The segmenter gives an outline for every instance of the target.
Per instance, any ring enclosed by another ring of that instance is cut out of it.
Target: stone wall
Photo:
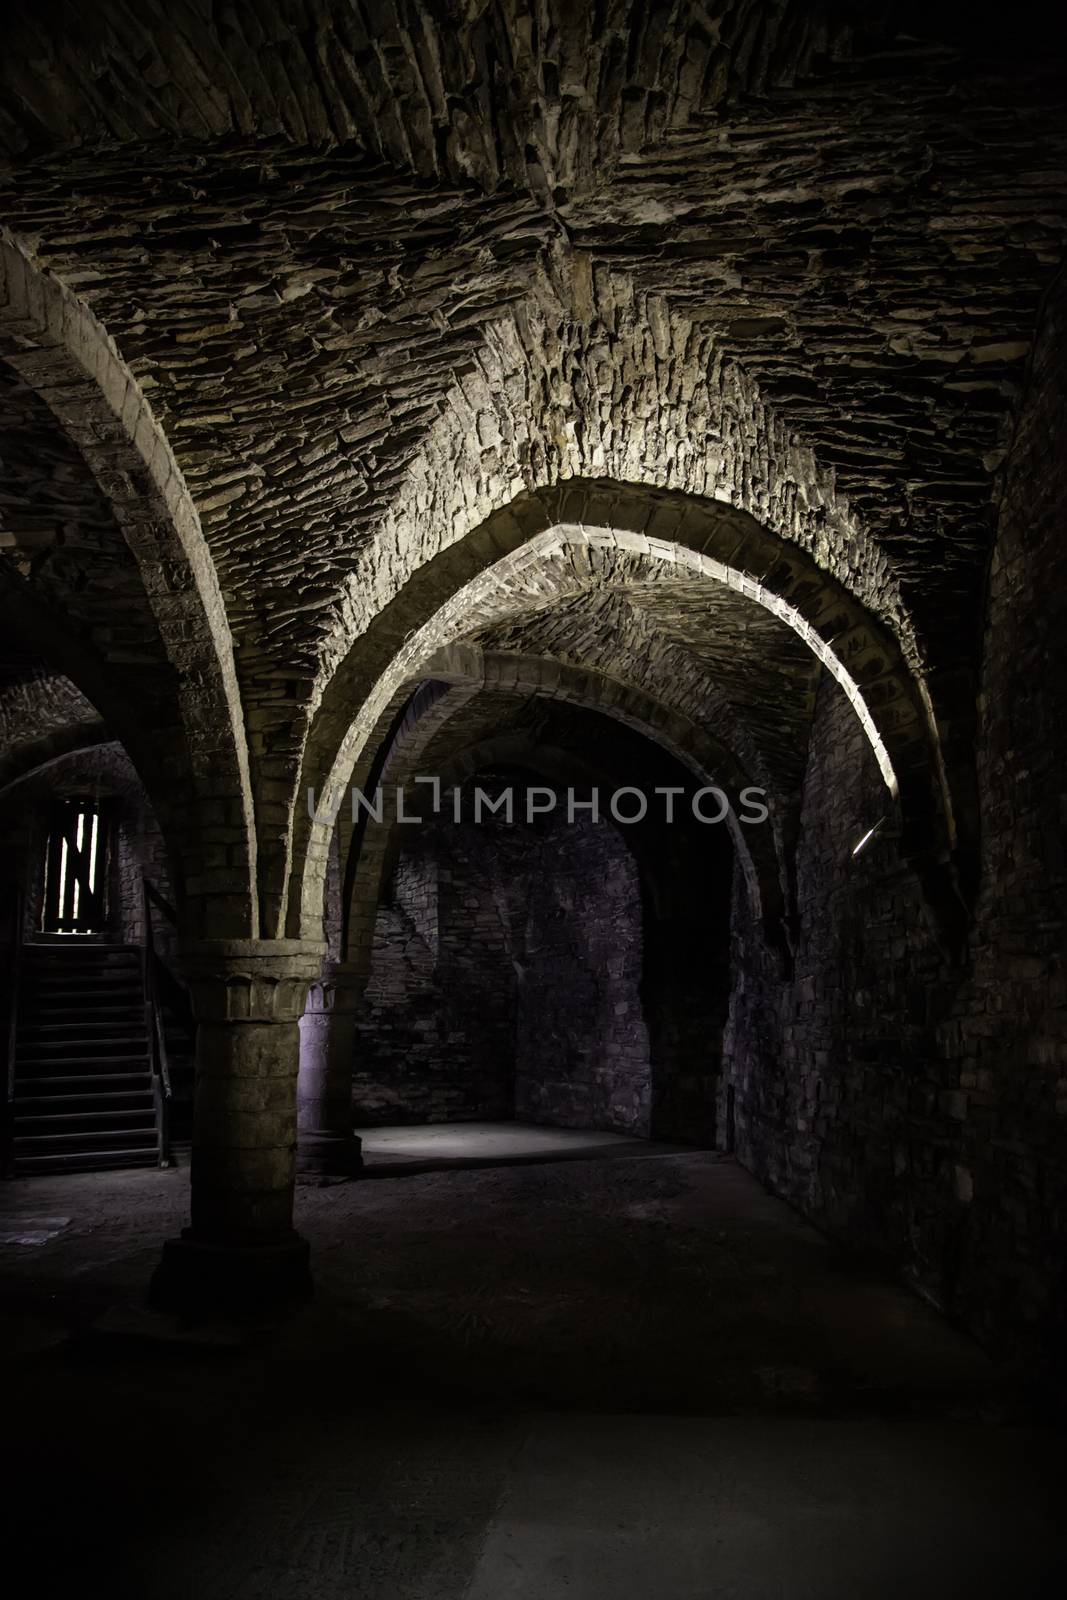
[[[411,830],[376,918],[371,973],[357,1025],[353,1104],[357,1124],[503,1118],[511,1115],[514,1038],[513,999],[514,974],[499,905],[503,879],[495,828],[452,828],[445,822]]]
[[[895,839],[880,832],[854,857],[855,844],[889,811],[888,796],[855,715],[839,688],[827,676],[820,687],[810,746],[797,849],[798,930],[793,974],[784,980],[751,928],[744,895],[735,894],[735,986],[726,1046],[738,1154],[766,1181],[828,1227],[879,1250],[914,1251],[933,1191],[942,1192],[952,1123],[946,1115],[936,1037],[938,1021],[948,1007],[952,981],[927,924],[918,883],[901,859]]]
[[[838,689],[826,679],[820,687],[810,742],[796,863],[800,922],[794,974],[781,979],[749,919],[744,894],[734,893],[735,982],[726,1045],[722,1143],[731,1126],[738,1154],[760,1177],[835,1234],[888,1256],[910,1279],[1000,1354],[1028,1364],[1062,1365],[1058,1336],[1067,1304],[1064,1276],[1067,1167],[1067,985],[1063,963],[1067,900],[1063,777],[1067,738],[1067,636],[1047,596],[1067,591],[1066,474],[1062,453],[1067,314],[1062,293],[1050,302],[1003,482],[997,543],[989,580],[977,764],[982,820],[982,877],[970,948],[963,963],[951,963],[928,929],[921,892],[891,837],[878,836],[855,858],[852,847],[887,808],[870,750]]]
[[[255,784],[264,933],[282,926],[288,826],[307,736],[318,761],[319,702],[349,650],[449,541],[458,545],[517,496],[586,476],[688,491],[744,508],[852,590],[912,650],[911,621],[937,637],[939,664],[972,670],[966,639],[990,539],[992,476],[1001,458],[1038,301],[1067,237],[1059,85],[998,49],[996,72],[969,60],[971,32],[935,51],[883,18],[860,47],[813,4],[719,6],[712,29],[703,7],[635,8],[613,3],[591,8],[549,5],[536,29],[514,3],[457,9],[451,20],[375,6],[376,49],[341,7],[310,32],[273,13],[269,35],[287,59],[284,92],[261,75],[253,48],[234,78],[233,35],[201,17],[189,37],[199,65],[179,90],[162,58],[107,95],[117,63],[144,60],[145,33],[114,5],[75,50],[22,31],[1,71],[42,85],[31,112],[20,99],[2,133],[14,153],[35,152],[5,183],[5,216],[24,246],[10,291],[15,348],[20,416],[61,377],[66,417],[70,374],[50,338],[24,326],[32,308],[76,334],[74,348],[137,443],[95,473],[120,500],[144,463],[181,530],[180,550],[150,529],[123,611],[168,690],[167,660],[198,690],[172,709],[189,730],[188,752],[201,778],[227,771],[225,837],[191,871],[192,890],[238,896],[250,808],[233,676],[239,670]],[[154,635],[169,607],[139,603],[137,585],[173,568],[188,544],[208,626],[189,671],[191,608],[162,651]],[[33,580],[97,628],[95,585],[63,585],[51,556]],[[109,528],[92,567],[123,555]],[[346,708],[363,702],[378,673],[340,696]],[[31,448],[19,498],[36,485]],[[193,216],[188,137],[197,141]],[[166,39],[168,7],[148,6]]]
[[[22,745],[35,744],[48,735],[72,726],[84,727],[93,723],[98,713],[70,680],[36,663],[0,685],[0,752],[7,754]]]
[[[1009,1347],[1061,1353],[1067,1293],[1067,979],[1063,962],[1067,934],[1067,634],[1062,613],[1067,586],[1067,472],[1063,443],[1067,417],[1067,289],[1061,276],[1044,310],[1026,394],[1003,479],[997,539],[989,577],[978,757],[982,812],[983,868],[972,982],[946,1035],[962,1148],[961,1183],[967,1198],[968,1223],[960,1241],[954,1304],[984,1338]]]
[[[641,1005],[642,929],[640,889],[636,866],[618,831],[608,824],[585,821],[553,830],[544,840],[526,904],[525,957],[521,964],[517,1001],[515,1110],[520,1119],[576,1128],[610,1128],[647,1136],[650,1130],[651,1098],[649,1039]]]
[[[411,830],[379,910],[375,928],[372,969],[357,1030],[354,1099],[356,1122],[429,1121],[511,1117],[575,1127],[614,1127],[647,1134],[650,1102],[648,1041],[641,1014],[641,904],[636,869],[623,840],[612,826],[584,821],[568,827],[559,812],[528,823],[487,817],[457,826],[446,819]],[[516,818],[523,814],[522,789],[516,788]]]

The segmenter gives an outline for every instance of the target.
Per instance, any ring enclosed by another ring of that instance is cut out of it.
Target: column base
[[[297,1146],[297,1181],[303,1183],[327,1182],[359,1178],[363,1171],[363,1162],[361,1152],[361,1140],[354,1134],[334,1133],[309,1130],[299,1130]]]
[[[312,1293],[308,1242],[295,1233],[286,1240],[272,1244],[243,1246],[200,1241],[186,1231],[178,1238],[164,1241],[162,1259],[150,1280],[149,1303],[160,1309],[178,1313],[263,1311],[283,1308],[307,1299]]]

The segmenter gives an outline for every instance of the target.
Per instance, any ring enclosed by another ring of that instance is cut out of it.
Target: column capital
[[[359,964],[326,960],[322,962],[319,974],[311,981],[304,1016],[323,1015],[330,1016],[355,1012],[358,1008],[367,975]]]
[[[321,973],[324,946],[321,942],[298,940],[220,940],[189,943],[181,948],[181,965],[188,982],[195,1017],[202,1023],[274,1023],[295,1022],[302,1016],[309,986]]]
[[[360,1141],[352,1132],[352,1078],[356,1019],[367,974],[356,964],[325,960],[310,987],[305,1010],[300,1022],[300,1069],[298,1081],[298,1169],[305,1180],[327,1181],[339,1177],[355,1177],[361,1169]]]

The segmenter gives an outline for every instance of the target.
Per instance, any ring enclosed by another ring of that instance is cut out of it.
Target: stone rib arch
[[[94,314],[63,283],[36,265],[27,246],[5,229],[0,234],[0,330],[4,359],[47,407],[73,445],[104,496],[139,574],[161,646],[174,672],[174,716],[184,735],[198,832],[213,861],[194,861],[185,882],[188,900],[209,901],[192,920],[195,927],[211,925],[228,937],[259,934],[255,889],[256,835],[245,728],[225,607],[197,514],[177,462],[138,382]]]
[[[38,738],[8,749],[0,759],[0,800],[13,788],[70,755],[114,742],[110,733],[102,719],[96,718],[74,724],[56,727]]]
[[[396,825],[387,819],[380,824],[370,819],[362,833],[351,838],[344,876],[344,903],[342,907],[342,960],[357,971],[362,983],[368,973],[375,918],[391,856],[389,842]],[[419,756],[429,742],[471,696],[450,691],[425,710],[425,714],[405,730],[406,736],[392,745],[388,753],[388,785],[383,780],[382,793],[387,794],[413,777],[418,769]]]
[[[692,641],[664,633],[643,606],[678,587],[657,582],[663,576],[687,578],[688,599],[718,600],[720,591],[711,591],[700,575],[656,557],[608,546],[562,542],[554,548],[543,548],[538,540],[527,569],[494,589],[490,574],[468,588],[472,604],[454,624],[465,639],[489,654],[555,659],[563,667],[589,669],[595,677],[623,680],[687,712],[692,720],[715,728],[719,740],[730,748],[749,773],[750,780],[778,793],[790,785],[780,761],[771,759],[720,682],[688,649]],[[618,649],[625,641],[625,661]]]
[[[875,746],[892,802],[900,807],[909,852],[920,868],[942,862],[954,844],[952,804],[929,703],[893,638],[858,601],[799,548],[787,546],[747,514],[716,501],[615,483],[575,481],[549,491],[523,495],[421,569],[357,639],[328,685],[306,745],[301,791],[318,784],[327,798],[344,790],[356,753],[398,683],[420,674],[420,663],[463,617],[464,587],[483,575],[503,581],[529,561],[536,540],[551,540],[562,527],[572,537],[700,565],[707,575],[735,587],[787,623],[842,683]],[[294,890],[293,926],[316,917],[314,880],[324,858],[325,836],[298,812],[293,838]],[[949,910],[953,903],[950,885],[940,901]]]
[[[69,679],[49,668],[45,663],[24,657],[21,662],[10,662],[7,681],[0,689],[0,770],[22,769],[35,748],[54,738],[64,746],[85,730],[87,743],[97,742],[101,721],[98,711]]]
[[[421,566],[468,536],[523,495],[562,493],[573,481],[621,484],[638,490],[693,495],[747,512],[788,546],[796,545],[857,598],[894,633],[909,665],[919,666],[919,650],[889,559],[861,526],[811,449],[789,434],[736,361],[725,360],[710,330],[680,314],[666,296],[633,288],[631,298],[609,308],[591,304],[587,280],[592,262],[579,251],[547,247],[534,262],[533,292],[514,313],[487,323],[477,354],[445,395],[439,419],[425,435],[398,492],[351,571],[332,635],[323,639],[321,690],[350,642]]]
[[[301,693],[309,737],[332,678],[351,647],[424,569],[524,496],[561,494],[573,481],[617,482],[651,494],[667,492],[699,496],[745,511],[856,593],[896,638],[906,661],[917,670],[920,654],[887,554],[853,514],[812,450],[787,429],[736,361],[725,359],[710,326],[693,322],[664,295],[621,283],[598,297],[591,285],[592,257],[554,242],[544,245],[531,262],[528,290],[512,310],[485,323],[475,346],[440,399],[438,417],[410,453],[400,483],[383,491],[384,511],[369,522],[352,507],[354,556],[332,606],[300,611],[315,627],[319,672]],[[277,790],[294,785],[300,740],[292,738],[293,705],[260,706],[270,753],[261,761],[265,779]],[[266,839],[269,917],[285,897],[283,849]]]
[[[760,788],[732,748],[665,701],[655,699],[644,689],[589,669],[576,669],[555,661],[483,652],[467,644],[446,647],[428,663],[436,680],[466,685],[475,692],[513,693],[517,690],[530,695],[595,710],[637,732],[663,749],[704,784],[723,787],[733,800],[747,788]],[[748,890],[753,916],[763,920],[772,945],[781,946],[786,903],[782,888],[787,876],[780,815],[776,815],[776,797],[770,793],[771,818],[766,837],[749,835],[732,811],[726,821]]]
[[[146,701],[134,685],[115,672],[91,639],[81,638],[68,617],[45,605],[39,597],[0,561],[0,633],[32,656],[44,659],[70,682],[79,719],[69,726],[76,747],[83,727],[105,730],[105,740],[119,743],[149,796],[168,849],[170,879],[178,905],[188,911],[193,899],[191,925],[197,927],[196,917],[209,913],[207,900],[186,894],[186,874],[198,864],[195,829],[199,820],[194,806],[183,803],[188,791],[188,768],[180,728],[152,724],[160,709],[158,700]]]

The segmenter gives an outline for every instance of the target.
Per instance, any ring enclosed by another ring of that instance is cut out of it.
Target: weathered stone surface
[[[152,1284],[155,1303],[189,1310],[203,1304],[254,1304],[298,1298],[310,1289],[306,1245],[292,1229],[296,1134],[296,1089],[299,1054],[299,1022],[311,982],[320,972],[322,947],[288,941],[216,941],[189,945],[181,954],[198,1025],[192,1167],[193,1193],[191,1223],[179,1239],[168,1241]]]
[[[387,770],[409,784],[412,770],[439,773],[447,791],[439,818],[415,829],[396,824],[367,829],[354,882],[350,929],[355,958],[369,973],[355,1051],[356,1117],[366,1121],[495,1117],[512,1113],[565,1125],[626,1128],[696,1142],[711,1137],[716,1051],[727,999],[726,925],[730,851],[725,828],[687,826],[686,799],[676,799],[678,826],[665,826],[657,784],[689,795],[701,785],[634,733],[590,711],[503,695],[466,696],[447,716],[448,696],[437,701],[435,727],[412,768],[391,760]],[[647,823],[618,826],[609,813],[615,790],[639,785],[650,807]],[[524,797],[531,770],[560,800],[552,812],[524,827]],[[509,780],[497,770],[512,774],[514,821],[486,813],[474,821],[475,790],[498,797]],[[588,808],[575,811],[575,827],[566,824],[568,788],[586,800],[597,790],[600,821],[592,830]],[[412,784],[405,790],[404,813],[431,815],[432,799]],[[385,852],[376,871],[364,861]],[[453,821],[456,792],[463,821]]]
[[[974,672],[969,620],[990,544],[992,474],[1003,455],[1038,298],[1063,248],[1065,202],[1057,89],[1039,63],[971,64],[975,38],[903,38],[844,27],[817,7],[785,6],[761,21],[749,7],[666,8],[647,18],[615,7],[532,20],[498,4],[445,19],[430,8],[323,8],[308,34],[245,3],[222,25],[196,14],[181,26],[161,7],[137,19],[106,5],[86,28],[97,52],[89,75],[34,10],[16,31],[5,116],[15,167],[6,214],[43,263],[87,301],[109,331],[163,424],[209,542],[234,632],[255,761],[263,782],[293,782],[309,714],[340,653],[426,557],[524,489],[584,473],[682,488],[732,499],[813,552],[938,671]],[[285,804],[269,801],[258,820],[265,846],[285,824]],[[969,733],[966,685],[948,715]],[[35,63],[32,86],[17,75],[22,51]]]
[[[90,702],[71,681],[9,645],[0,668],[0,793],[40,766],[69,751],[103,741],[107,736],[105,726]]]
[[[883,812],[877,775],[846,707],[829,685],[821,690],[813,728],[797,855],[799,934],[793,982],[776,980],[747,922],[747,902],[735,901],[736,972],[724,1081],[741,1153],[772,1185],[834,1231],[885,1252],[999,1352],[1061,1371],[1064,1133],[1067,1016],[1062,965],[1067,908],[1062,818],[1064,631],[1050,596],[1062,592],[1064,303],[1061,285],[1048,303],[1003,485],[986,614],[978,771],[984,821],[980,892],[967,958],[953,965],[930,935],[920,889],[892,837],[877,838],[855,859],[852,847]]]
[[[307,816],[309,786],[335,806],[349,780],[395,782],[419,760],[494,770],[519,747],[619,774],[648,735],[693,778],[718,770],[768,788],[766,839],[733,838],[733,998],[726,1030],[725,907],[678,897],[651,940],[633,916],[633,877],[605,866],[604,919],[622,925],[620,1026],[599,1028],[610,1082],[556,1070],[571,1035],[555,1002],[523,1082],[522,1105],[575,1120],[582,1089],[608,1117],[736,1146],[761,1175],[829,1227],[884,1252],[991,1341],[1047,1352],[1061,1319],[1065,1077],[1063,736],[1063,313],[1056,277],[1067,235],[1067,139],[1056,55],[1033,27],[952,23],[942,8],[671,2],[660,6],[236,0],[227,6],[109,0],[80,11],[21,0],[10,8],[1,70],[0,619],[16,641],[0,703],[0,780],[32,794],[105,765],[76,741],[121,738],[158,818],[187,935],[246,937],[199,972],[202,1058],[193,1240],[168,1252],[175,1283],[223,1282],[228,1258],[291,1289],[306,1286],[306,1256],[290,1232],[298,1023],[323,944],[365,978],[376,922],[378,964],[361,1037],[376,1083],[419,1058],[442,1091],[404,1081],[422,1112],[492,1114],[502,1082],[462,1083],[438,1009],[413,1045],[443,949],[461,991],[484,996],[449,940],[466,916],[505,973],[516,952],[480,890],[450,899],[437,856]],[[599,1007],[611,958],[552,913],[547,871],[536,893],[540,986],[560,999],[563,967],[581,968],[582,1006]],[[343,1027],[322,986],[302,1024],[310,1052],[305,1126],[343,1122]],[[501,1052],[514,1013],[485,998],[476,1072]],[[597,835],[554,877],[562,895],[608,861]],[[666,853],[652,860],[659,886],[686,880]],[[21,813],[9,860],[36,837]],[[634,1088],[644,1037],[652,1090]],[[640,1015],[629,982],[641,943]],[[680,1064],[659,1097],[657,1063]],[[128,859],[157,849],[146,827]]]

